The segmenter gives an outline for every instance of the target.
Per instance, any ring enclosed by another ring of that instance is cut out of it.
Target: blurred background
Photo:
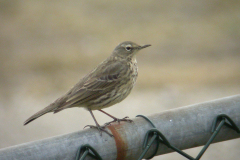
[[[122,102],[104,110],[120,118],[128,115],[131,119],[140,114],[148,115],[174,108],[224,97],[239,94],[240,84],[240,1],[234,0],[208,0],[194,1],[190,0],[162,1],[129,1],[125,0],[119,1],[82,1],[78,0],[60,1],[0,0],[0,117],[0,148],[81,130],[86,124],[95,124],[87,110],[76,108],[65,110],[55,115],[48,114],[23,127],[23,122],[33,114],[46,106],[68,90],[81,78],[109,56],[114,48],[121,42],[128,40],[141,44],[152,44],[152,46],[142,51],[138,54],[139,77],[136,86],[128,98]],[[211,145],[202,159],[239,159],[240,140],[236,139]],[[153,158],[155,160],[185,160],[181,156],[175,153],[171,153]],[[95,115],[100,124],[110,121],[109,117],[95,111]],[[199,152],[200,148],[186,150],[194,157]]]

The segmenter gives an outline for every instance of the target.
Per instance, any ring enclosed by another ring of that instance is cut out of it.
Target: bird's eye
[[[128,45],[128,46],[125,47],[125,48],[127,51],[131,51],[132,49],[132,47]]]

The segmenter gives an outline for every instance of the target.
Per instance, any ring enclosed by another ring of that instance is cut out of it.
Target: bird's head
[[[150,44],[145,45],[141,46],[133,42],[129,41],[126,41],[121,43],[114,49],[113,54],[113,55],[119,57],[127,59],[130,58],[130,59],[135,56],[138,51],[144,48],[151,46]]]

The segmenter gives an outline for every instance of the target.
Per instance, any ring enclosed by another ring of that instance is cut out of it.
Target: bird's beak
[[[140,45],[139,50],[150,46],[152,45],[148,44],[146,45],[141,46]]]

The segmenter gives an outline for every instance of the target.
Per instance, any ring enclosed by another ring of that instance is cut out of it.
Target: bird
[[[117,121],[120,123],[120,121],[127,121],[131,122],[131,120],[126,117],[120,119],[113,116],[109,114],[102,110],[103,109],[111,106],[124,100],[130,93],[136,82],[138,75],[138,70],[136,56],[137,52],[147,47],[152,46],[149,44],[141,46],[133,42],[129,41],[126,41],[121,43],[115,48],[110,56],[89,73],[85,76],[65,94],[43,109],[33,115],[24,122],[24,126],[36,119],[45,114],[50,112],[57,113],[65,109],[75,107],[83,107],[89,111],[96,125],[97,126],[90,125],[86,125],[89,127],[98,129],[101,136],[103,131],[112,136],[108,131],[104,129],[105,126]],[[114,120],[103,126],[100,126],[95,117],[92,111],[97,110],[105,114]]]

